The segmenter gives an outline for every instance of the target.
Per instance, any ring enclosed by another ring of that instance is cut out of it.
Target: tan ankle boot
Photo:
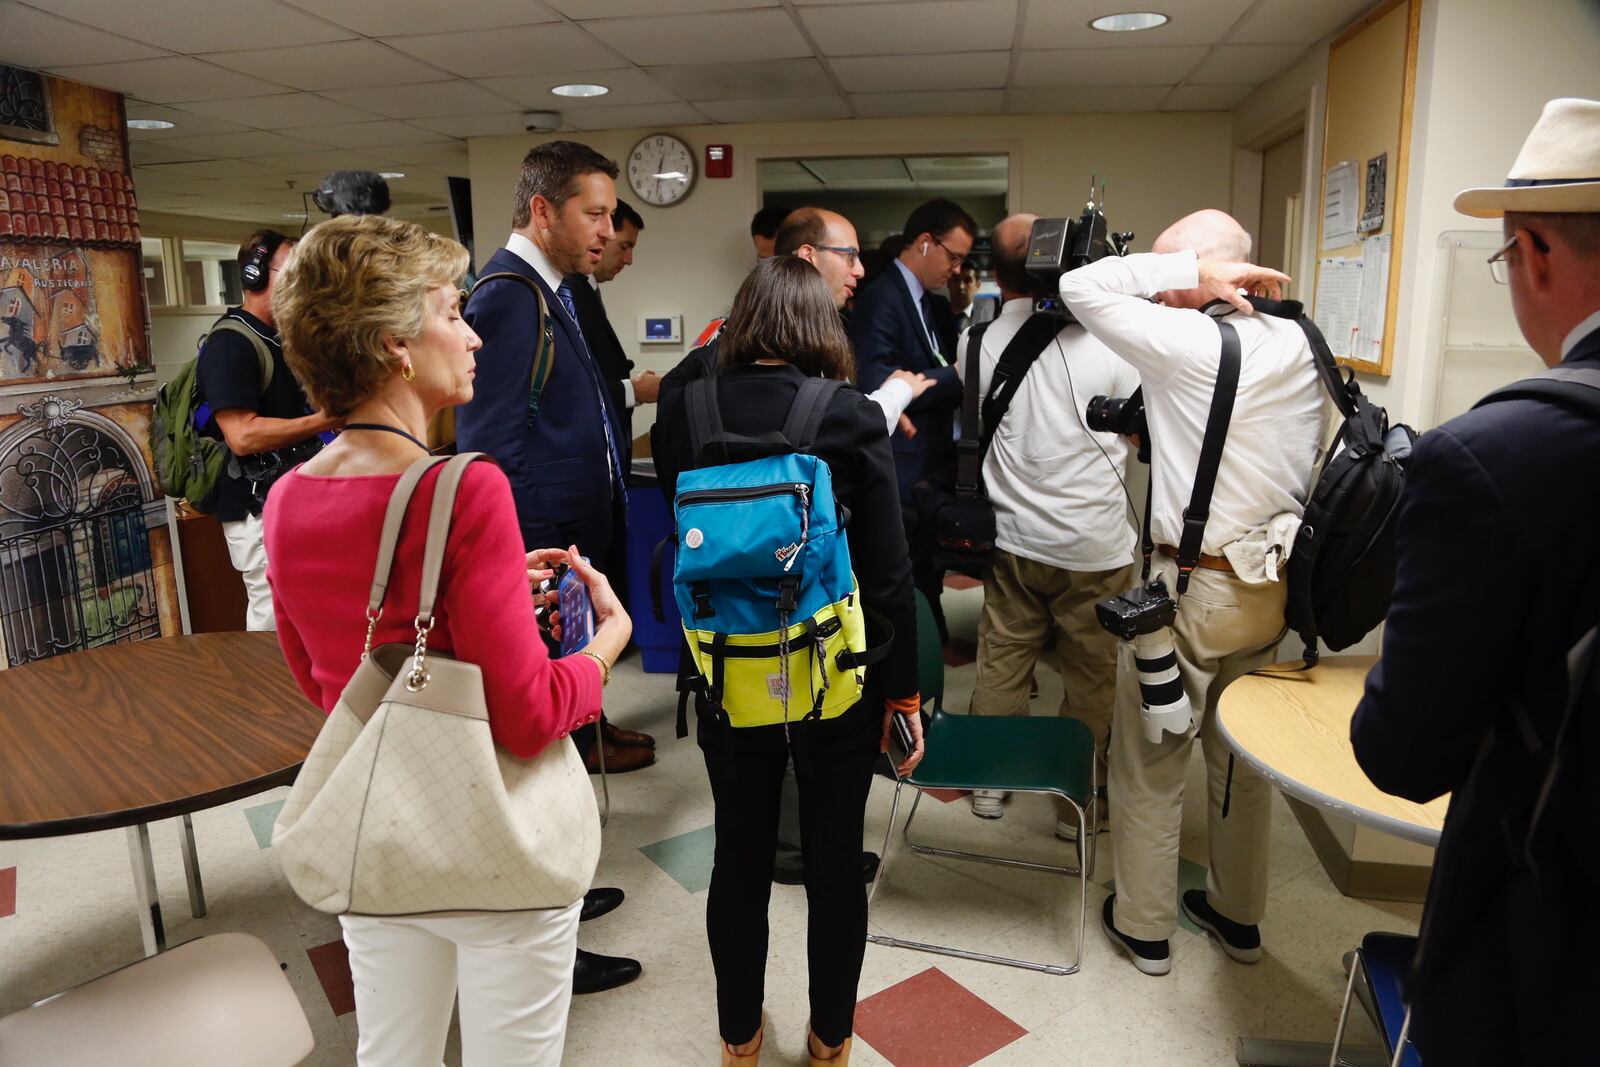
[[[833,1067],[848,1067],[853,1040],[853,1036],[847,1037],[841,1046],[830,1057],[820,1058],[814,1053],[817,1047],[825,1047],[819,1038],[816,1038],[808,1023],[806,1038],[806,1044],[809,1060],[809,1067],[824,1067],[829,1064]]]
[[[721,1042],[721,1067],[757,1067],[764,1042],[764,1032],[766,1019],[763,1014],[762,1024],[753,1040],[755,1045],[751,1051],[744,1053],[737,1053],[725,1042]]]

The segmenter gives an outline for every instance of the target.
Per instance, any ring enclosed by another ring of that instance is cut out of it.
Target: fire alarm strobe
[[[732,145],[721,144],[706,145],[705,174],[707,178],[732,178]]]

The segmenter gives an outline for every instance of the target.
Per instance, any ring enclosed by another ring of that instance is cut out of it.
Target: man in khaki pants
[[[1038,336],[1043,348],[1027,371],[993,437],[982,467],[985,486],[996,513],[996,545],[978,629],[977,677],[971,707],[974,714],[1027,715],[1031,677],[1053,627],[1064,696],[1060,711],[1089,725],[1102,759],[1110,730],[1117,661],[1117,641],[1095,622],[1094,602],[1126,591],[1132,582],[1135,534],[1128,520],[1121,482],[1129,450],[1125,437],[1088,431],[1083,409],[1097,395],[1126,397],[1139,387],[1137,373],[1078,325],[1066,322],[1048,337]],[[978,373],[979,396],[986,396],[999,359],[1032,315],[1034,285],[1024,266],[1034,215],[1005,218],[993,231],[993,264],[1003,303],[998,317],[983,330],[974,362],[968,330],[957,350],[964,374]],[[981,818],[1000,819],[1005,793],[981,789],[972,795],[972,812]],[[1058,818],[1057,836],[1076,839],[1076,816]]]
[[[1109,257],[1062,276],[1060,293],[1080,323],[1140,372],[1152,447],[1152,534],[1157,547],[1152,573],[1174,590],[1185,507],[1191,496],[1220,362],[1221,334],[1213,318],[1225,316],[1237,331],[1242,356],[1239,384],[1196,569],[1171,628],[1178,675],[1194,718],[1186,731],[1145,736],[1131,646],[1123,648],[1110,752],[1109,786],[1116,894],[1107,900],[1102,923],[1113,945],[1146,975],[1170,971],[1169,939],[1176,926],[1178,856],[1185,776],[1194,740],[1200,739],[1207,764],[1209,859],[1208,888],[1184,893],[1183,908],[1237,962],[1260,959],[1259,921],[1265,909],[1271,792],[1267,784],[1242,764],[1234,764],[1216,729],[1214,711],[1221,692],[1232,680],[1270,661],[1284,629],[1285,585],[1261,566],[1259,550],[1253,571],[1235,571],[1236,544],[1284,527],[1279,516],[1300,516],[1311,487],[1325,425],[1324,395],[1305,336],[1292,320],[1254,315],[1240,289],[1276,296],[1285,275],[1247,264],[1251,240],[1237,222],[1220,211],[1202,211],[1178,221],[1158,238],[1151,254]]]

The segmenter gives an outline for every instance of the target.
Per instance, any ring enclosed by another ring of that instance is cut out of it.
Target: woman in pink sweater
[[[288,363],[318,407],[346,419],[337,441],[275,484],[264,512],[265,540],[280,640],[288,663],[310,700],[330,711],[359,663],[366,629],[365,610],[386,505],[401,473],[427,450],[422,440],[431,414],[471,399],[478,338],[461,318],[455,281],[470,263],[465,248],[406,221],[361,215],[319,224],[301,241],[276,284],[273,301]],[[429,648],[481,666],[492,736],[506,752],[528,759],[600,715],[602,686],[631,632],[631,623],[605,577],[562,548],[524,553],[509,483],[498,466],[479,462],[468,468],[456,501]],[[557,1064],[561,1061],[581,899],[559,910],[414,918],[341,917],[356,990],[360,1067],[440,1063],[459,984],[463,1064]],[[598,624],[584,653],[552,662],[539,636],[531,587],[557,562],[570,562],[589,588]],[[426,524],[410,520],[402,530],[374,643],[412,641]],[[438,470],[420,484],[409,514],[426,515]]]

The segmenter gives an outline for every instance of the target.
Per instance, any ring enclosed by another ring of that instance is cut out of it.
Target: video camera
[[[1055,301],[1056,308],[1045,307],[1040,310],[1059,309],[1058,287],[1060,275],[1109,255],[1125,255],[1134,236],[1132,232],[1111,232],[1103,209],[1104,185],[1096,197],[1093,180],[1090,198],[1079,218],[1040,218],[1033,223],[1025,264],[1027,272],[1036,283],[1036,293],[1048,302]]]

